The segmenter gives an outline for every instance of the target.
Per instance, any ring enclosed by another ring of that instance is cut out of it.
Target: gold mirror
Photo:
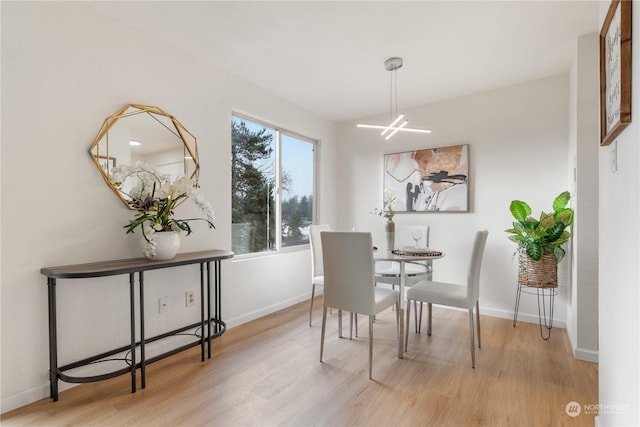
[[[111,178],[111,169],[122,164],[136,165],[137,161],[152,165],[159,173],[170,175],[172,180],[185,176],[197,179],[199,171],[199,163],[196,138],[174,117],[157,107],[137,104],[129,104],[105,119],[89,151],[96,166],[109,186],[128,207],[134,209],[130,204],[131,197],[115,185]]]

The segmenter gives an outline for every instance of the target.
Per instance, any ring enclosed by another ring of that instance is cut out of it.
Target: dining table
[[[443,252],[434,250],[422,251],[398,250],[388,251],[387,250],[374,250],[374,261],[379,262],[391,262],[399,264],[399,292],[400,298],[399,311],[399,336],[400,346],[398,350],[398,358],[402,359],[404,351],[404,328],[409,326],[405,325],[404,312],[406,305],[404,290],[406,285],[406,281],[407,275],[406,270],[406,264],[418,261],[430,261],[442,258],[446,255]],[[430,276],[433,270],[428,269]]]

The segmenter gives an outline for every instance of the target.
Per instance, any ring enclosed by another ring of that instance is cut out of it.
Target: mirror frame
[[[105,119],[98,133],[89,149],[89,153],[95,165],[98,169],[107,184],[128,208],[135,210],[129,203],[127,199],[112,181],[109,175],[109,169],[105,170],[101,165],[99,161],[99,157],[103,157],[98,149],[101,142],[106,141],[106,158],[109,159],[109,143],[108,138],[109,132],[119,120],[138,114],[148,114],[153,117],[154,115],[161,116],[168,118],[175,129],[166,128],[178,137],[182,142],[186,151],[188,152],[194,163],[194,171],[190,176],[197,181],[200,167],[199,162],[197,146],[197,140],[193,134],[188,130],[173,116],[158,107],[140,104],[128,104]],[[187,140],[187,135],[193,141],[191,145]],[[166,127],[162,122],[161,125]]]

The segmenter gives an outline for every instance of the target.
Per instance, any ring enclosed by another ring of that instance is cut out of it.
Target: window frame
[[[281,253],[294,252],[310,249],[310,242],[303,244],[282,247],[282,187],[281,183],[282,175],[282,137],[283,135],[312,144],[313,158],[313,180],[312,189],[313,193],[312,220],[312,224],[316,224],[318,213],[319,152],[320,140],[309,137],[281,126],[275,124],[263,119],[259,119],[252,115],[232,110],[230,123],[235,119],[246,121],[275,131],[275,172],[276,186],[274,200],[276,211],[275,227],[276,229],[274,245],[274,249],[257,252],[252,252],[234,255],[237,258],[249,258],[267,256],[272,256]]]

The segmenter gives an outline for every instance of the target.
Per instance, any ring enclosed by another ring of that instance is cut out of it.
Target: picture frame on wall
[[[601,30],[599,39],[600,45],[600,145],[605,146],[610,144],[624,129],[631,121],[631,58],[632,2],[628,0],[613,0],[610,5]]]
[[[469,208],[468,186],[469,168],[468,145],[460,145],[386,154],[384,156],[384,191],[392,196],[395,200],[393,208],[396,213],[423,212],[468,212]]]

